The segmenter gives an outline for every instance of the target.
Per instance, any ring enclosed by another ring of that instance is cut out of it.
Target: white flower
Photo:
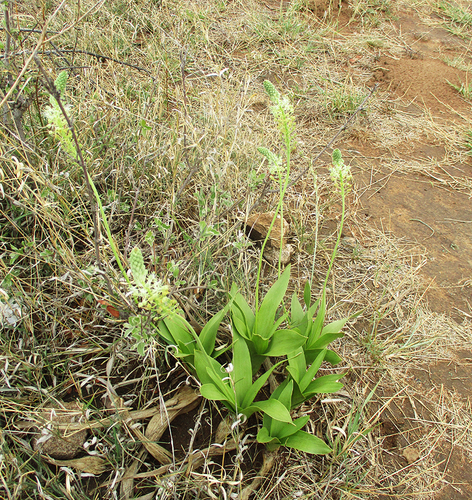
[[[332,156],[332,165],[329,169],[330,174],[331,178],[336,185],[341,181],[345,182],[349,181],[352,177],[351,171],[349,166],[345,164],[339,149],[334,149]]]

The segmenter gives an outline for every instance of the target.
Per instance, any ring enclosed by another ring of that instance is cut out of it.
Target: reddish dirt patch
[[[409,465],[405,451],[412,447],[417,450],[418,468],[427,465],[421,465],[426,457],[425,452],[416,443],[421,443],[426,436],[433,439],[436,416],[432,400],[437,399],[444,389],[442,385],[443,381],[441,373],[426,369],[409,370],[410,377],[405,378],[405,382],[409,387],[408,396],[399,394],[396,398],[393,391],[381,389],[377,393],[381,399],[386,400],[393,397],[393,401],[382,414],[379,430],[382,441],[383,452],[381,458],[383,465],[399,470]],[[471,463],[463,448],[446,440],[439,439],[432,450],[433,458],[439,472],[449,484],[435,495],[435,500],[468,500],[472,499]],[[399,491],[395,491],[396,496],[388,496],[378,497],[386,499],[398,498]],[[469,381],[472,374],[469,369],[468,375]],[[449,363],[449,369],[453,369],[453,365]],[[453,418],[450,424],[455,424]]]
[[[362,210],[373,224],[406,240],[419,243],[426,249],[428,261],[421,271],[430,285],[426,295],[432,310],[441,313],[447,313],[459,323],[472,317],[472,202],[468,191],[461,192],[435,179],[435,175],[411,174],[395,174],[376,165],[376,173],[358,172],[354,174],[355,183],[364,191],[360,199]],[[420,117],[427,113],[440,123],[454,123],[469,127],[472,123],[472,104],[463,99],[446,81],[459,85],[468,81],[465,72],[448,66],[444,61],[445,56],[451,58],[460,56],[466,64],[471,62],[465,44],[440,27],[431,28],[423,25],[412,13],[401,13],[396,24],[396,29],[406,42],[404,55],[400,57],[385,54],[380,57],[372,81],[398,98],[398,107],[414,116]],[[467,402],[472,397],[472,352],[459,347],[452,361],[441,361],[409,371],[412,378],[410,386],[418,395],[432,393],[439,397],[443,390],[452,397]],[[454,166],[445,161],[448,150],[448,144],[429,144],[427,138],[421,143],[408,143],[393,151],[369,149],[354,137],[353,146],[373,159],[386,155],[404,160],[433,158],[438,169],[437,178],[459,177],[472,180],[472,158]],[[464,500],[472,498],[472,469],[470,459],[462,449],[445,442],[436,453],[435,459],[446,481],[452,484],[441,490],[435,498],[439,500]],[[400,470],[402,464],[401,449],[405,446],[404,437],[409,438],[416,411],[404,400],[397,411],[388,409],[380,430],[390,457],[383,457]],[[426,406],[419,409],[420,419],[429,420],[430,416]]]
[[[454,52],[460,51],[463,46],[460,40],[445,29],[441,27],[430,27],[424,25],[414,12],[406,12],[399,15],[396,27],[399,33],[403,35],[408,44],[407,49],[412,52],[417,52],[430,55],[428,56],[437,57],[441,54],[445,55]]]
[[[472,221],[472,205],[467,195],[432,186],[427,178],[419,176],[396,176],[392,175],[386,185],[376,192],[371,188],[361,198],[364,210],[378,226],[391,231],[396,235],[419,243],[427,249],[428,261],[422,271],[431,284],[427,294],[430,306],[436,312],[447,312],[460,321],[465,317],[461,312],[470,313],[469,307],[472,303],[472,287],[466,285],[471,278],[472,258]],[[372,181],[365,175],[357,177],[358,184],[362,184]]]
[[[468,193],[464,194],[440,184],[432,177],[424,175],[392,175],[380,186],[367,187],[388,174],[380,172],[373,178],[367,175],[357,175],[356,181],[367,188],[361,199],[362,205],[376,224],[391,231],[396,235],[422,244],[428,252],[428,262],[424,269],[425,276],[433,283],[427,295],[433,311],[450,313],[459,321],[472,314],[472,289],[470,285],[472,264],[472,204]],[[415,116],[421,116],[425,110],[437,120],[451,122],[472,123],[472,107],[447,81],[456,84],[467,81],[466,72],[448,66],[443,60],[444,54],[463,57],[463,46],[443,28],[430,28],[422,25],[418,17],[405,13],[400,16],[396,26],[398,33],[405,33],[407,44],[404,57],[396,58],[383,55],[374,71],[374,80],[404,102],[398,106]],[[461,165],[443,167],[441,163],[445,156],[447,145],[410,144],[404,146],[404,150],[388,151],[405,160],[433,158],[437,161],[439,177],[452,176],[472,179],[472,159]],[[378,156],[385,152],[374,152]]]
[[[457,358],[454,362],[448,361],[439,361],[433,365],[419,369],[411,370],[413,376],[416,383],[420,384],[422,389],[427,390],[443,385],[448,390],[464,398],[468,398],[472,397],[472,387],[469,382],[472,380],[472,352],[467,350],[459,350],[457,353]]]
[[[423,25],[417,16],[406,14],[402,14],[396,24],[397,33],[402,34],[405,42],[405,54],[401,58],[396,57],[382,56],[379,60],[379,64],[374,70],[374,80],[406,101],[414,102],[422,108],[428,109],[437,117],[443,117],[449,120],[457,118],[451,109],[460,111],[470,116],[471,107],[449,83],[460,86],[461,82],[466,82],[468,77],[465,71],[450,66],[444,61],[459,56],[466,65],[471,60],[467,49],[445,29],[440,27],[430,28]]]
[[[383,57],[379,60],[379,64],[374,73],[374,79],[403,99],[414,102],[418,105],[429,109],[450,119],[451,115],[450,107],[460,110],[466,106],[470,111],[470,106],[465,103],[458,93],[448,82],[460,86],[460,82],[465,82],[466,78],[465,72],[449,66],[442,61],[413,52],[408,54],[406,58],[396,60],[390,57]]]

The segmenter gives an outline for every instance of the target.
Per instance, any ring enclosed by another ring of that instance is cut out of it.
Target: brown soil
[[[425,53],[406,49],[404,58],[397,60],[390,57],[381,57],[378,66],[375,70],[374,75],[375,81],[379,82],[403,99],[428,109],[436,116],[443,116],[446,120],[451,118],[450,108],[468,111],[467,106],[458,93],[448,82],[456,85],[465,80],[465,72],[449,66],[441,60],[435,59]]]
[[[426,138],[420,143],[409,143],[388,150],[369,147],[353,134],[351,144],[356,150],[369,157],[380,158],[376,172],[356,171],[355,182],[362,192],[360,212],[373,224],[406,240],[417,243],[427,250],[427,262],[421,271],[429,286],[426,296],[432,311],[448,314],[459,323],[472,317],[472,206],[470,189],[460,192],[447,182],[460,178],[470,183],[472,176],[472,157],[463,154],[460,162],[449,162],[447,143],[435,143]],[[404,53],[399,57],[380,55],[372,83],[378,83],[381,91],[387,91],[398,97],[397,109],[417,119],[430,115],[438,123],[453,123],[469,127],[472,117],[471,106],[447,81],[457,85],[467,81],[467,74],[446,64],[442,58],[461,56],[467,64],[470,60],[466,45],[442,28],[425,26],[414,13],[402,13],[394,23],[397,33],[401,33],[406,43]],[[411,379],[408,385],[416,391],[420,400],[422,394],[442,395],[443,391],[461,401],[470,402],[472,394],[472,352],[459,346],[453,361],[439,361],[410,370]],[[380,429],[386,447],[399,470],[408,464],[401,451],[409,444],[404,438],[413,427],[414,418],[428,420],[428,411],[420,405],[415,409],[407,401],[400,411],[387,413]],[[446,479],[455,485],[442,490],[436,499],[472,499],[472,470],[470,458],[460,449],[445,443],[444,450],[434,458],[445,461],[442,467]],[[431,158],[437,167],[431,175],[405,172],[396,173],[381,166],[384,158],[396,158],[402,160],[422,160]]]
[[[472,205],[469,192],[462,193],[437,183],[434,176],[417,175],[392,175],[379,185],[374,182],[386,176],[381,171],[367,181],[374,187],[365,190],[361,200],[364,207],[376,222],[397,235],[419,242],[427,249],[429,259],[424,269],[425,275],[433,281],[428,295],[430,304],[433,310],[452,314],[459,319],[471,313],[472,293],[470,286],[472,259]],[[447,82],[458,84],[467,80],[466,72],[448,66],[441,59],[441,52],[447,52],[448,56],[463,56],[463,50],[445,29],[437,28],[423,31],[419,19],[404,14],[396,24],[399,31],[407,34],[406,38],[411,40],[404,57],[397,59],[382,57],[375,72],[375,79],[381,87],[394,93],[403,101],[404,109],[419,116],[426,113],[441,121],[470,123],[472,116],[471,103],[466,101]],[[388,153],[402,159],[432,158],[436,160],[439,172],[448,177],[472,178],[472,158],[466,157],[466,162],[450,166],[446,161],[447,145],[430,145],[426,143],[420,144],[409,144],[406,150],[389,151]],[[366,176],[359,175],[358,179],[361,186],[366,185]],[[441,162],[447,163],[445,167],[441,167]]]
[[[409,175],[392,175],[387,184],[378,191],[369,188],[361,199],[366,213],[380,226],[391,231],[396,235],[420,243],[427,249],[428,261],[423,269],[424,276],[431,282],[427,295],[431,309],[436,312],[447,312],[459,321],[467,314],[471,312],[469,306],[472,302],[472,289],[468,283],[471,278],[470,270],[472,265],[472,206],[467,195],[432,186],[425,177]],[[365,183],[365,176],[359,176],[359,184]],[[385,177],[381,173],[377,177]]]

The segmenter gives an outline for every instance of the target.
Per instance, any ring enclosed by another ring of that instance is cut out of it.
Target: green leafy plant
[[[330,453],[332,450],[324,441],[317,437],[302,430],[308,421],[310,416],[301,417],[288,424],[278,419],[274,419],[266,412],[263,419],[263,425],[259,431],[256,439],[261,443],[265,444],[270,451],[277,450],[280,446],[284,446],[308,453],[315,454],[323,454]],[[270,400],[278,401],[286,407],[287,411],[291,409],[293,385],[293,381],[291,380],[284,384],[279,386],[273,393]]]
[[[222,402],[236,416],[241,415],[247,418],[257,411],[265,413],[276,419],[291,424],[290,412],[281,402],[276,399],[255,402],[256,397],[269,377],[276,365],[259,377],[253,382],[251,356],[245,339],[233,333],[232,353],[233,352],[232,362],[225,368],[216,360],[201,350],[195,351],[195,364],[197,376],[202,383],[201,394],[208,399]]]
[[[277,357],[301,346],[306,342],[306,338],[297,331],[290,329],[278,329],[288,316],[287,312],[277,317],[277,313],[285,296],[290,274],[291,267],[288,266],[267,293],[259,308],[253,312],[245,299],[240,293],[236,293],[233,287],[232,292],[233,303],[231,307],[231,316],[233,332],[246,340],[252,355],[252,374],[258,370],[266,357],[271,356]]]
[[[304,307],[294,295],[289,313],[282,310],[290,273],[289,265],[267,293],[259,308],[257,301],[254,312],[245,299],[232,288],[231,322],[233,330],[233,360],[227,376],[222,375],[225,371],[217,361],[198,355],[197,374],[203,383],[202,394],[209,399],[221,401],[234,413],[248,416],[257,409],[264,414],[263,425],[258,435],[258,441],[266,444],[271,451],[282,445],[315,454],[327,453],[331,450],[322,440],[303,431],[307,416],[291,422],[284,420],[280,411],[280,403],[289,411],[317,394],[335,392],[343,386],[338,380],[344,375],[337,373],[314,378],[324,360],[334,365],[340,362],[339,355],[326,347],[333,341],[343,336],[342,330],[347,318],[324,325],[326,312],[326,286],[339,245],[345,213],[345,199],[351,176],[349,167],[345,165],[339,150],[334,150],[332,160],[331,177],[342,198],[342,217],[337,239],[323,287],[321,298],[311,305],[311,287],[307,282],[304,293]],[[267,401],[253,402],[259,388],[265,383],[274,367],[252,381],[252,375],[256,374],[266,357],[277,357],[287,355],[288,362],[286,379],[274,392]],[[266,90],[276,104],[272,109],[284,139],[286,160],[289,165],[293,128],[290,110],[285,101],[274,91],[273,86],[265,84]],[[282,169],[282,159],[265,148],[258,149],[268,159],[271,172],[279,175],[280,199],[278,209],[281,209],[286,186],[282,172],[290,171]],[[289,328],[280,328],[285,323]]]
[[[315,377],[324,360],[336,365],[341,359],[326,347],[334,340],[342,336],[341,330],[348,319],[339,320],[324,326],[326,313],[326,287],[339,244],[345,212],[345,197],[350,176],[349,168],[345,165],[339,150],[333,152],[331,176],[342,197],[342,214],[339,232],[320,298],[311,305],[311,286],[307,283],[304,293],[304,305],[294,296],[289,310],[285,309],[284,301],[290,277],[290,265],[282,272],[279,259],[279,276],[259,305],[259,289],[263,251],[278,215],[283,221],[283,202],[290,178],[290,159],[295,139],[295,124],[292,105],[286,96],[281,96],[270,82],[266,81],[264,87],[272,103],[271,110],[281,134],[283,151],[280,156],[263,147],[258,150],[268,161],[270,175],[279,184],[279,200],[261,252],[256,281],[255,308],[251,308],[245,298],[232,285],[227,305],[210,319],[198,334],[185,319],[176,302],[169,297],[168,285],[147,269],[140,249],[136,246],[129,254],[130,276],[124,271],[119,253],[112,236],[100,197],[89,175],[89,179],[110,244],[119,266],[128,284],[129,294],[136,306],[136,311],[125,324],[125,334],[134,338],[137,351],[143,356],[152,340],[158,338],[172,348],[174,356],[183,362],[201,383],[201,394],[209,400],[219,401],[227,407],[237,421],[244,421],[257,411],[263,414],[263,424],[257,439],[273,450],[282,445],[310,453],[327,453],[331,450],[322,440],[302,430],[307,421],[307,416],[292,421],[290,411],[316,394],[334,392],[340,389],[342,373]],[[58,109],[65,115],[58,102],[51,97],[50,124],[59,140],[72,151],[70,131],[68,121],[59,118]],[[232,342],[230,346],[222,350],[215,349],[219,326],[229,309],[231,318]],[[264,399],[263,388],[275,368],[286,363],[286,378],[269,397]],[[218,232],[201,217],[200,228],[200,239],[204,240]],[[61,73],[55,83],[60,95],[64,95],[67,76]],[[260,370],[264,361],[271,357],[283,358],[264,371]],[[148,231],[144,240],[153,248],[154,235]],[[200,195],[200,212],[208,209]]]
[[[197,346],[210,356],[214,352],[217,331],[222,320],[227,311],[229,305],[218,313],[209,320],[198,336],[193,327],[184,318],[178,309],[175,301],[169,298],[168,286],[158,279],[154,273],[149,273],[146,268],[141,250],[136,246],[130,253],[129,264],[134,283],[130,285],[130,293],[139,309],[138,315],[130,317],[125,327],[127,335],[133,336],[137,340],[136,348],[140,354],[144,355],[146,346],[149,340],[158,336],[168,344],[175,347],[174,355],[182,360],[192,368],[194,364],[194,353]],[[147,316],[148,320],[143,324],[142,316]]]
[[[330,447],[320,439],[302,430],[309,417],[302,417],[293,421],[289,411],[317,394],[335,392],[343,386],[339,381],[344,375],[337,373],[315,378],[324,360],[335,366],[341,359],[326,346],[343,335],[341,331],[348,318],[325,324],[326,310],[326,287],[339,244],[345,212],[345,198],[350,177],[349,168],[345,165],[339,150],[333,152],[331,176],[342,197],[342,221],[320,298],[311,305],[311,286],[306,284],[302,304],[293,296],[290,309],[286,310],[284,304],[291,269],[290,265],[282,272],[279,263],[279,276],[259,304],[259,286],[262,263],[262,253],[278,214],[283,218],[283,200],[289,181],[291,151],[294,145],[295,129],[292,106],[286,97],[282,97],[272,84],[266,81],[264,87],[272,102],[271,109],[282,137],[283,155],[277,155],[266,148],[259,148],[259,152],[268,160],[270,175],[279,183],[279,201],[261,252],[256,282],[255,305],[253,309],[235,286],[231,287],[228,304],[207,323],[198,335],[167,296],[168,290],[152,273],[147,273],[141,251],[136,248],[131,252],[129,262],[134,283],[130,287],[130,292],[146,321],[140,320],[139,315],[129,319],[126,331],[137,340],[138,351],[143,354],[151,335],[157,335],[174,349],[174,355],[183,361],[196,376],[201,384],[200,392],[206,399],[222,402],[238,422],[242,422],[256,412],[263,413],[263,424],[257,439],[272,451],[283,445],[312,454],[330,453]],[[226,350],[215,350],[218,328],[228,310],[231,318],[232,343]],[[276,367],[286,364],[285,379],[273,393],[264,399],[263,388]],[[260,368],[268,358],[283,358],[264,371]]]

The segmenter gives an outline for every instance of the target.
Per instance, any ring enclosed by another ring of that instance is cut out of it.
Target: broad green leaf
[[[254,402],[251,406],[241,411],[248,417],[256,411],[267,413],[272,419],[277,420],[283,422],[292,423],[290,413],[284,405],[280,401],[273,399],[268,399],[270,400]]]
[[[309,281],[306,281],[304,289],[304,301],[307,309],[310,308],[311,298],[311,287]]]
[[[274,391],[271,395],[270,399],[275,399],[279,400],[280,396],[287,386],[287,385],[291,383],[291,379],[290,381],[287,377]],[[281,361],[281,362],[277,364],[280,364],[284,361]]]
[[[328,334],[330,333],[323,335],[316,340],[313,344],[307,345],[308,350],[318,349],[322,349],[332,342],[338,338],[343,337],[344,333],[336,333]]]
[[[290,380],[285,386],[282,390],[273,393],[270,399],[279,402],[289,411],[291,407],[293,387],[293,380]],[[277,419],[273,419],[269,428],[269,432],[271,436],[275,437],[279,437],[280,434],[284,433],[285,426],[289,425],[290,427],[294,427],[293,423],[288,424],[284,422]],[[285,429],[285,434],[287,431]]]
[[[158,334],[164,339],[166,343],[170,344],[174,344],[174,340],[171,335],[165,323],[165,320],[160,320],[158,323],[157,328]],[[166,320],[171,320],[171,318],[166,318]]]
[[[257,441],[262,444],[265,444],[268,450],[270,451],[274,451],[280,447],[281,445],[280,441],[278,439],[270,437],[266,428],[262,427],[259,431],[257,435]]]
[[[269,344],[269,340],[261,337],[258,333],[254,333],[251,339],[256,353],[259,355],[263,355],[265,357],[264,353],[268,348]]]
[[[279,394],[277,394],[277,400],[281,402],[288,410],[290,410],[291,404],[291,399],[293,387],[293,382],[291,379]]]
[[[297,384],[295,384],[293,389],[292,398],[292,404],[291,408],[294,409],[296,408],[309,399],[311,397],[307,397],[302,394]]]
[[[346,323],[348,321],[349,317],[343,319],[332,322],[325,326],[322,330],[321,335],[339,333]]]
[[[250,406],[257,395],[262,388],[272,372],[278,366],[284,362],[282,361],[273,366],[263,374],[255,380],[255,381],[246,393],[241,406],[243,408]]]
[[[192,342],[188,344],[184,343],[179,340],[177,340],[176,344],[178,348],[178,352],[173,354],[175,357],[180,358],[187,357],[193,355],[195,346],[195,344],[192,340]]]
[[[298,384],[304,374],[306,370],[306,362],[303,348],[301,347],[289,355],[288,356],[288,365],[287,369],[293,378]]]
[[[195,358],[194,357],[195,370],[199,381],[203,384],[211,384],[215,385],[215,374],[217,379],[216,386],[221,392],[226,393],[225,383],[221,379],[227,375],[220,363],[203,351],[199,350],[195,350],[194,354]],[[213,376],[210,375],[208,370],[211,370]],[[234,399],[234,395],[233,397],[229,399]]]
[[[243,402],[252,385],[252,368],[250,354],[245,339],[237,334],[236,332],[233,332],[233,358],[232,362],[233,366],[233,370],[230,375],[234,383],[234,391],[236,394],[236,399],[238,406],[244,407]]]
[[[293,325],[299,325],[303,320],[304,316],[304,312],[301,305],[300,304],[297,296],[295,293],[292,295],[291,304],[291,321]]]
[[[310,322],[312,320],[313,316],[318,309],[319,307],[321,298],[320,298],[316,300],[316,301],[313,305],[309,307],[306,313],[307,318]]]
[[[274,322],[272,328],[269,332],[267,336],[264,338],[271,339],[273,335],[277,330],[282,323],[288,318],[288,312],[286,312],[276,320]]]
[[[262,427],[259,431],[257,435],[257,440],[258,442],[264,444],[273,441],[274,439],[271,435],[270,437],[268,430],[264,427]]]
[[[334,366],[341,362],[343,360],[333,351],[328,349],[325,356],[325,361],[329,362],[330,364]]]
[[[193,329],[190,330],[183,320],[183,319],[178,316],[173,316],[175,317],[165,319],[166,325],[170,333],[174,340],[174,343],[177,344],[180,342],[184,344],[190,344],[195,342],[195,338],[192,334]]]
[[[315,359],[311,365],[303,376],[299,384],[299,387],[302,393],[305,393],[305,390],[309,384],[313,379],[318,371],[325,357],[326,351],[322,350]]]
[[[194,359],[195,371],[198,378],[201,384],[205,384],[212,383],[212,379],[208,375],[206,369],[208,365],[207,361],[208,355],[200,350],[196,349],[194,353]]]
[[[216,385],[210,384],[205,384],[200,387],[200,392],[202,396],[203,397],[209,400],[218,401],[225,401],[226,399],[225,395],[214,386]]]
[[[299,379],[299,374],[295,368],[291,366],[287,366],[286,369],[289,374],[290,374],[291,378],[297,382],[298,385]]]
[[[257,334],[267,339],[272,331],[276,313],[285,295],[288,285],[291,267],[289,264],[285,270],[269,290],[263,300],[259,310],[256,315],[256,324]]]
[[[207,366],[207,372],[213,384],[218,390],[224,394],[224,400],[231,402],[233,407],[236,407],[235,394],[233,388],[229,385],[227,381],[224,381],[222,376],[211,366]],[[223,370],[223,373],[227,374]]]
[[[237,306],[235,306],[236,311],[232,311],[231,319],[233,328],[238,334],[248,340],[252,337],[251,332],[248,331],[246,322],[242,318],[240,311],[237,308]]]
[[[282,430],[276,437],[281,441],[289,436],[294,434],[303,428],[309,420],[309,416],[305,416],[297,419],[292,423],[295,425],[290,425],[284,424],[284,428]]]
[[[326,304],[325,291],[323,291],[319,307],[318,313],[311,328],[307,342],[307,346],[310,346],[317,340],[321,333],[324,322],[326,310]]]
[[[201,344],[206,352],[210,355],[212,354],[214,350],[217,332],[221,322],[227,311],[230,305],[231,304],[227,304],[224,309],[223,309],[213,316],[207,323],[200,333],[199,337]]]
[[[231,308],[232,313],[237,313],[240,320],[246,324],[247,333],[250,335],[254,329],[255,316],[253,312],[247,302],[239,292],[234,298],[233,304]]]
[[[232,283],[231,288],[229,292],[229,300],[232,302],[237,294],[239,293],[237,285],[234,283]]]
[[[291,436],[286,439],[283,444],[288,447],[304,452],[317,455],[326,454],[330,453],[332,450],[324,441],[317,437],[304,431],[299,430],[298,432]]]
[[[331,393],[336,392],[342,388],[343,384],[337,381],[345,375],[343,374],[332,374],[320,377],[313,381],[309,384],[304,392],[304,394],[311,397],[312,395],[320,393]]]
[[[330,364],[334,365],[338,364],[342,360],[334,351],[327,349],[325,356],[325,361],[329,362]],[[317,349],[311,350],[312,349],[304,351],[306,359],[306,365],[312,364],[314,360],[323,349]]]
[[[266,356],[279,357],[294,352],[306,342],[306,338],[302,335],[293,330],[277,330],[273,335],[270,341],[268,349],[264,354]]]

